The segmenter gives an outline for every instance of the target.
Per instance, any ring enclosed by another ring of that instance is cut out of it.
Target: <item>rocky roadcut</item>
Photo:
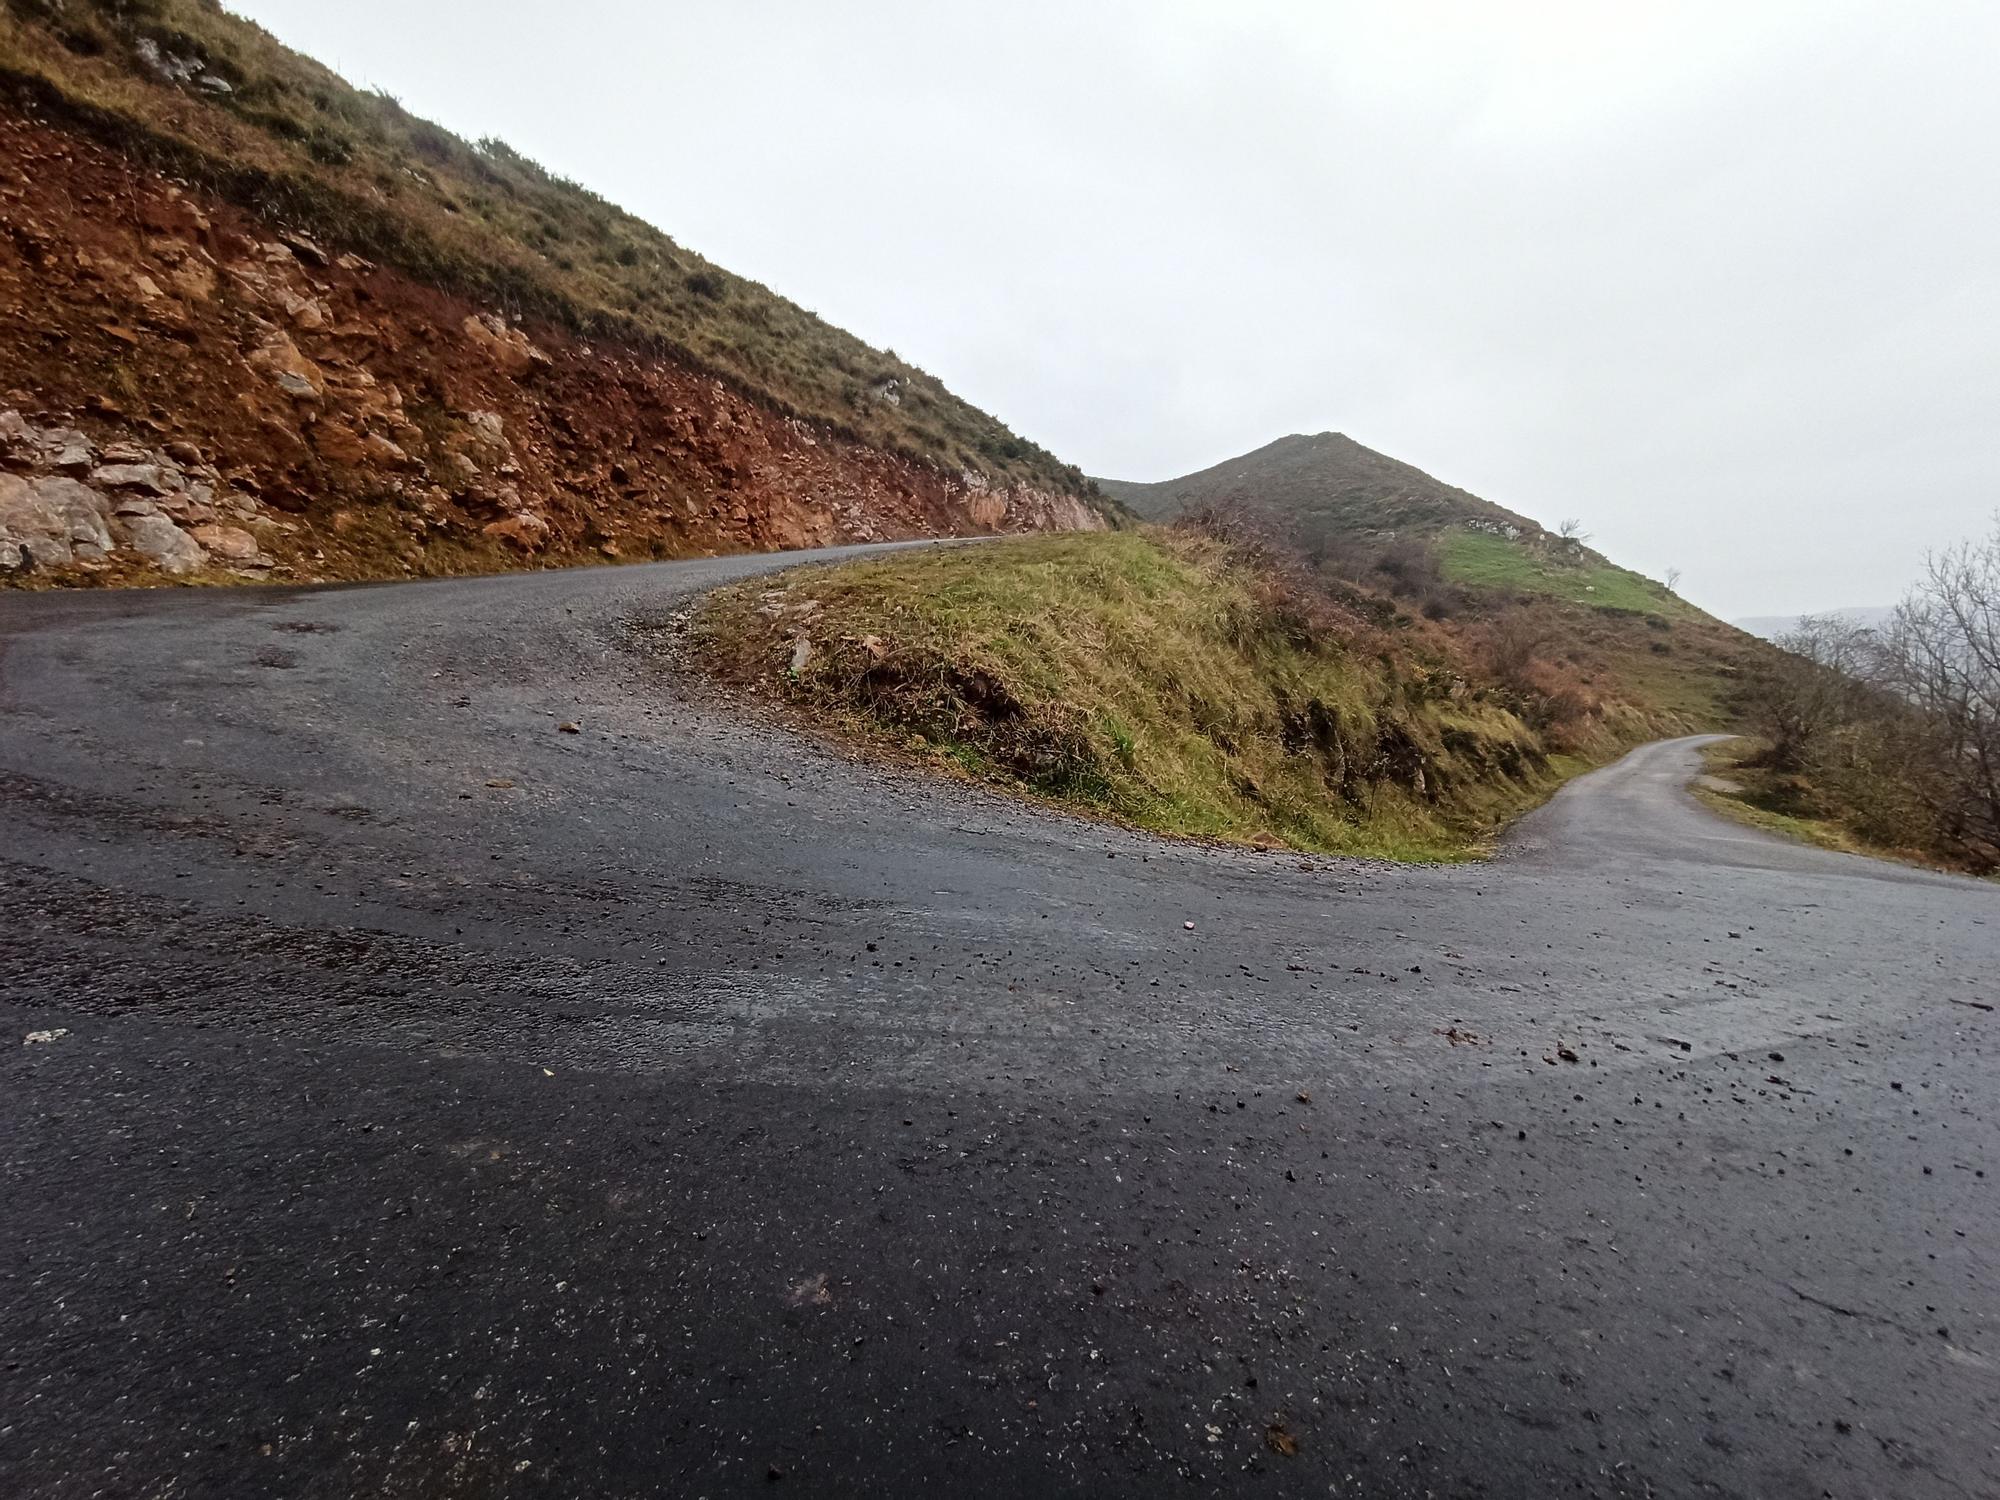
[[[674,359],[518,323],[376,263],[250,216],[83,139],[0,109],[0,376],[6,482],[0,482],[0,577],[75,583],[276,576],[308,580],[420,575],[968,533],[1101,528],[1104,520],[1079,498],[891,454],[773,411]]]
[[[178,577],[216,566],[242,578],[259,579],[272,575],[275,561],[262,551],[256,531],[292,533],[297,525],[271,516],[253,496],[233,488],[193,445],[179,441],[162,450],[119,441],[102,449],[76,427],[37,427],[12,410],[0,415],[0,567],[0,571],[21,573],[130,560]]]

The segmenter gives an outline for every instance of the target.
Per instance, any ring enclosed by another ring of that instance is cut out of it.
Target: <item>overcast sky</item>
[[[230,0],[285,40],[467,136],[492,134],[648,219],[686,245],[931,370],[956,391],[1091,474],[1150,480],[1194,470],[1294,431],[1337,430],[1546,522],[1577,515],[1613,558],[1656,576],[1678,565],[1686,594],[1727,617],[1893,601],[1930,548],[1987,528],[2000,501],[2000,4],[1992,0],[1676,0],[1467,0],[1463,3],[850,0],[567,0]]]

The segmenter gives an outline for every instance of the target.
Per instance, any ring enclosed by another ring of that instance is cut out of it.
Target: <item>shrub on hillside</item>
[[[1750,682],[1751,707],[1766,743],[1760,762],[1811,814],[1840,821],[1875,844],[1917,850],[1981,872],[2000,868],[2000,524],[1991,538],[1939,553],[1888,624],[1872,630],[1837,617],[1807,617],[1780,643],[1785,650]]]

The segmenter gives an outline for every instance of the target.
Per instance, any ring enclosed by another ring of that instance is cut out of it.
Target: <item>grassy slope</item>
[[[1624,703],[1655,720],[1661,731],[1722,727],[1734,721],[1736,684],[1745,666],[1764,646],[1676,597],[1666,586],[1615,565],[1589,548],[1568,546],[1534,521],[1335,433],[1291,436],[1191,475],[1147,485],[1099,480],[1106,493],[1148,517],[1166,518],[1204,507],[1241,506],[1290,546],[1347,576],[1373,551],[1411,544],[1432,551],[1444,590],[1402,595],[1409,608],[1446,615],[1469,647],[1478,632],[1507,620],[1534,628],[1544,640],[1538,651],[1597,699]]]
[[[1806,814],[1781,780],[1753,763],[1763,747],[1753,739],[1739,738],[1707,746],[1703,753],[1708,779],[1692,788],[1697,798],[1713,810],[1737,822],[1796,841],[1839,852],[1870,855],[1911,864],[1931,864],[1912,851],[1871,844],[1836,820]]]
[[[1660,584],[1586,552],[1575,562],[1562,562],[1527,542],[1489,533],[1454,529],[1443,532],[1437,543],[1446,579],[1469,587],[1543,595],[1573,604],[1676,618],[1694,618],[1700,614]]]
[[[552,175],[495,140],[469,144],[380,94],[363,92],[207,0],[0,0],[0,76],[44,111],[269,217],[508,310],[544,316],[575,330],[654,348],[711,372],[770,405],[908,456],[1071,493],[1087,491],[1085,479],[890,352],[878,351],[760,285],[730,274],[581,187]],[[226,94],[159,80],[138,59],[141,42],[230,85]]]
[[[878,744],[914,750],[938,764],[1164,833],[1407,858],[1452,858],[1474,851],[1503,822],[1539,800],[1590,757],[1550,757],[1516,715],[1459,679],[1420,627],[1381,629],[1357,621],[1310,630],[1264,574],[1215,542],[1180,535],[1119,533],[912,553],[845,566],[806,568],[719,594],[706,609],[702,634],[726,677],[775,684],[783,695]],[[812,648],[799,672],[788,670],[801,636]]]
[[[1867,856],[1928,869],[1967,873],[1921,849],[1871,838],[1850,820],[1827,815],[1813,805],[1810,789],[1800,786],[1798,778],[1778,775],[1758,763],[1767,746],[1754,738],[1740,737],[1706,747],[1703,753],[1708,779],[1694,784],[1693,794],[1709,808],[1736,822],[1795,841],[1838,852]]]

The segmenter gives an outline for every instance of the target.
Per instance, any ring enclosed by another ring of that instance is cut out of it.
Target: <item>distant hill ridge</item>
[[[1102,492],[1145,518],[1166,523],[1218,508],[1223,535],[1240,524],[1293,552],[1322,576],[1394,598],[1402,607],[1446,625],[1476,665],[1482,656],[1534,657],[1572,676],[1583,696],[1643,706],[1657,726],[1707,727],[1729,721],[1737,681],[1761,649],[1752,639],[1679,598],[1667,584],[1619,566],[1576,536],[1557,531],[1336,432],[1291,435],[1191,474],[1150,484],[1098,479]]]
[[[1776,641],[1796,630],[1806,614],[1743,617],[1732,622],[1739,629],[1768,640]],[[1838,617],[1867,628],[1881,627],[1895,617],[1895,606],[1857,606],[1813,612],[1816,616]]]
[[[1288,435],[1253,451],[1181,477],[1150,483],[1098,479],[1100,490],[1147,519],[1168,520],[1196,507],[1251,502],[1295,524],[1307,545],[1331,533],[1415,530],[1433,532],[1458,527],[1534,536],[1545,530],[1536,522],[1366,446],[1339,432]]]

